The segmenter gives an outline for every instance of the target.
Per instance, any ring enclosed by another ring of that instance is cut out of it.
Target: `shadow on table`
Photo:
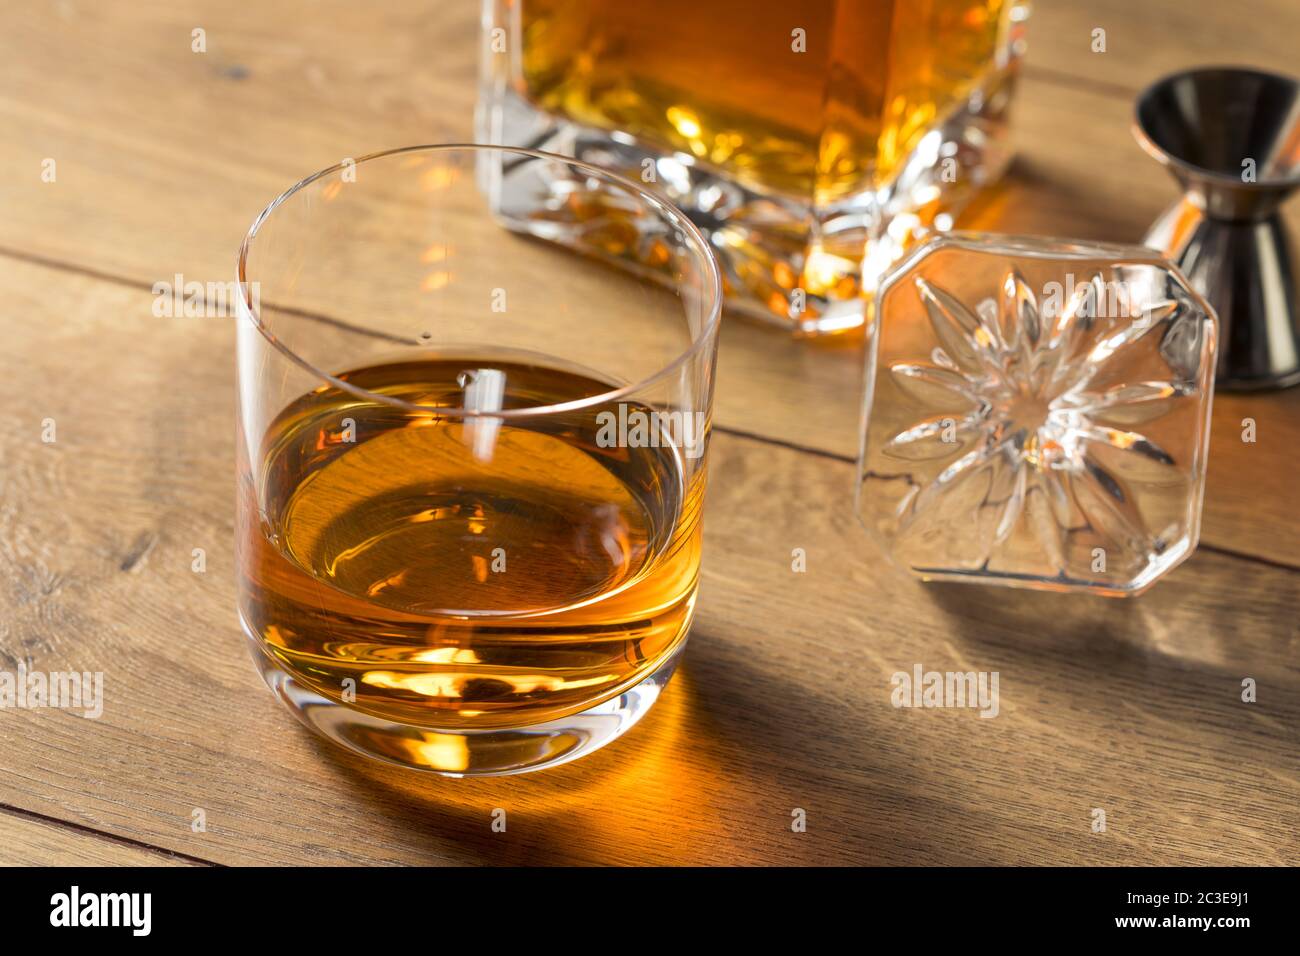
[[[715,724],[717,715],[701,704],[696,685],[698,664],[690,654],[652,712],[627,734],[601,750],[558,768],[510,777],[457,780],[381,765],[320,741],[315,744],[322,760],[351,781],[356,793],[410,834],[413,840],[394,859],[409,859],[411,847],[432,862],[509,865],[603,863],[632,865],[645,862],[718,863],[740,848],[729,845],[728,804],[737,794],[737,761]],[[504,833],[493,829],[494,815],[499,829],[504,810]]]
[[[349,781],[355,793],[412,837],[408,844],[394,848],[393,860],[410,860],[412,849],[430,862],[511,865],[596,863],[767,864],[874,863],[874,845],[886,835],[878,829],[866,795],[855,792],[856,781],[870,777],[871,768],[860,767],[852,776],[835,754],[853,753],[858,760],[872,737],[864,715],[831,700],[780,692],[745,659],[745,648],[695,632],[684,664],[652,712],[625,736],[593,754],[555,769],[511,777],[454,780],[377,764],[319,740],[315,745],[323,762]],[[791,830],[795,808],[803,808],[815,821],[806,834]],[[493,832],[493,811],[505,810],[506,832]],[[382,859],[382,845],[367,850]],[[874,768],[888,775],[889,765]]]
[[[1087,709],[1136,709],[1148,717],[1183,722],[1230,745],[1251,734],[1257,742],[1271,740],[1278,725],[1271,720],[1250,721],[1241,709],[1242,681],[1248,677],[1271,688],[1270,710],[1274,717],[1300,716],[1300,673],[1288,648],[1298,635],[1293,615],[1283,610],[1300,596],[1291,574],[1275,574],[1276,579],[1250,580],[1251,565],[1202,551],[1141,597],[1121,599],[944,583],[927,584],[923,590],[949,623],[956,638],[974,651],[970,657],[1037,691],[1068,698]],[[1243,580],[1240,587],[1211,586],[1235,576]]]
[[[410,860],[412,851],[431,862],[510,865],[609,863],[832,865],[931,862],[975,862],[970,850],[952,846],[942,829],[970,823],[977,814],[941,789],[921,785],[933,757],[904,747],[882,747],[880,721],[894,716],[887,693],[850,671],[841,684],[813,692],[794,673],[788,687],[773,686],[770,669],[755,666],[743,641],[712,639],[707,629],[696,629],[684,665],[652,713],[624,737],[600,751],[553,770],[506,778],[447,780],[376,764],[321,742],[317,746],[324,761],[350,782],[358,795],[412,838],[392,852],[394,860]],[[1011,846],[1015,834],[1000,821],[988,818],[981,822],[990,847]],[[505,810],[506,832],[492,831],[493,811]],[[791,828],[800,810],[808,817],[806,833]],[[382,858],[382,845],[369,850]]]

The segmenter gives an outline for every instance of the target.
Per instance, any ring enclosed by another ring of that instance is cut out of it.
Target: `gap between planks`
[[[152,287],[141,281],[81,265],[0,246],[0,255],[11,259],[84,276],[128,288],[152,293]],[[721,433],[786,449],[797,453],[854,465],[857,458],[729,426],[714,424],[713,429]],[[1197,549],[1232,559],[1300,574],[1300,566],[1219,546],[1200,542]],[[307,319],[345,328],[355,328],[344,321],[331,316],[303,310],[271,306]],[[1,811],[6,805],[0,804]]]
[[[192,863],[197,865],[214,867],[225,865],[218,862],[161,847],[147,842],[101,830],[87,825],[14,806],[9,804],[0,803],[0,813],[5,814],[21,819],[44,823],[65,830],[89,836],[122,846],[143,851],[163,857]]]
[[[1131,88],[1118,83],[1083,77],[1035,64],[1021,66],[1021,78],[1112,99],[1134,102],[1141,91],[1139,88]]]

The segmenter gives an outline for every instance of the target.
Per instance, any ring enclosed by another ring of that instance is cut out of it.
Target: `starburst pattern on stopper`
[[[1112,262],[1102,255],[1115,249],[1069,247],[1060,295],[1039,296],[1014,259],[962,248],[979,240],[943,240],[912,258],[883,292],[858,510],[894,557],[924,577],[990,577],[1008,583],[1045,587],[1094,587],[1112,594],[1138,591],[1194,547],[1204,461],[1214,320],[1180,277],[1145,252],[1136,263]],[[1044,276],[1041,253],[1025,266]],[[932,252],[945,257],[945,269],[926,261]]]

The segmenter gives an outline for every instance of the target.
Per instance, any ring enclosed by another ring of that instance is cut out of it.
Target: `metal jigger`
[[[1300,382],[1300,309],[1296,281],[1300,273],[1278,209],[1287,194],[1300,183],[1300,83],[1288,77],[1242,68],[1203,68],[1171,75],[1151,85],[1138,98],[1133,132],[1144,149],[1173,172],[1185,195],[1158,219],[1143,241],[1177,263],[1193,285],[1218,312],[1221,328],[1216,381],[1221,388],[1243,390],[1288,386]]]

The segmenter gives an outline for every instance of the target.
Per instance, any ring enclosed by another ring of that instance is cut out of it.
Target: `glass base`
[[[364,713],[324,697],[297,680],[262,650],[261,642],[246,631],[253,656],[265,681],[280,700],[312,731],[354,752],[395,765],[448,777],[503,776],[555,767],[600,749],[629,730],[650,710],[673,675],[686,643],[683,639],[657,669],[628,690],[585,711],[559,719],[515,729],[496,729],[479,731],[449,730],[399,723]]]
[[[477,119],[479,141],[550,151],[611,170],[661,193],[693,221],[709,240],[723,272],[728,307],[810,336],[843,331],[863,325],[868,303],[886,272],[919,238],[950,228],[957,213],[983,188],[1001,178],[1011,159],[1007,117],[1017,75],[1018,53],[1009,50],[1002,65],[993,68],[983,81],[923,136],[888,184],[825,205],[752,188],[687,154],[663,150],[627,134],[579,124],[539,110],[505,82],[488,80],[483,89]],[[500,166],[485,177],[494,212],[508,227],[558,242],[645,273],[654,248],[653,236],[642,236],[640,243],[601,244],[600,217],[577,220],[566,231],[554,217],[555,194],[530,182],[512,183],[512,170]],[[616,220],[619,211],[608,210],[604,219]]]

